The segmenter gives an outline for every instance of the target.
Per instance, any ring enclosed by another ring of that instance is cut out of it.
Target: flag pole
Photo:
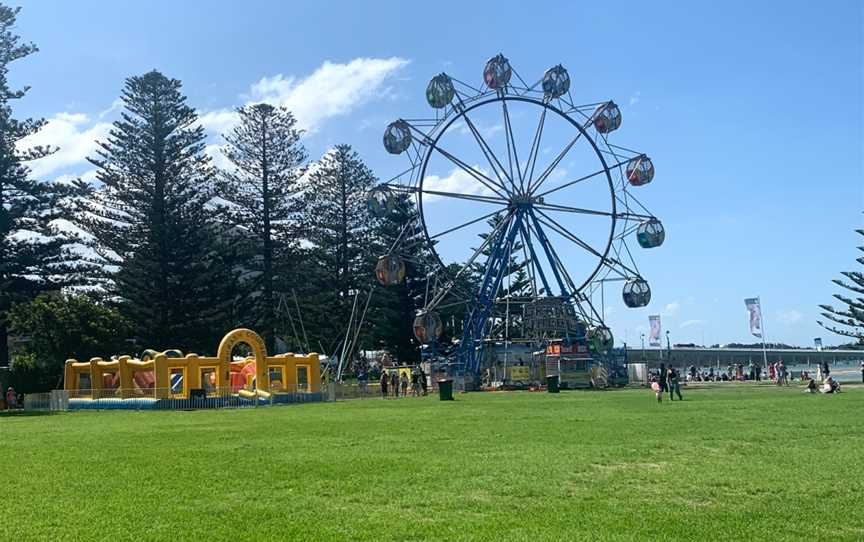
[[[759,305],[760,312],[761,334],[763,350],[763,367],[767,374],[768,370],[767,352],[766,343],[766,333],[764,324],[765,322],[765,313],[761,304],[761,296],[757,296],[757,300]]]

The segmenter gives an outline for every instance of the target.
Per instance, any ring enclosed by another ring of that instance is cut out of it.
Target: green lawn
[[[458,395],[456,402],[442,403],[433,398],[353,401],[240,410],[181,412],[85,412],[39,416],[0,416],[0,540],[491,540],[864,540],[864,388],[833,396],[808,396],[795,389],[730,384],[714,389],[684,389],[686,401],[657,405],[649,391],[567,392],[556,395],[523,392]]]

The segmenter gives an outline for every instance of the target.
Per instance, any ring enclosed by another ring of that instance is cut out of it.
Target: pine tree
[[[314,339],[309,338],[313,345],[319,342],[331,353],[341,339],[349,320],[355,293],[359,291],[368,291],[374,280],[374,269],[369,248],[372,234],[372,226],[366,206],[367,194],[376,179],[371,171],[349,145],[338,145],[323,157],[309,175],[304,198],[304,213],[305,235],[314,247],[307,262],[317,269],[316,274],[309,277],[307,288],[303,288],[308,322],[307,327],[314,329]],[[309,288],[314,282],[317,287]]]
[[[212,351],[225,328],[226,302],[220,301],[227,272],[220,266],[214,250],[214,231],[207,218],[212,211],[206,207],[213,194],[213,169],[204,151],[204,130],[197,122],[197,116],[181,92],[181,82],[155,71],[127,79],[122,97],[125,109],[91,162],[98,167],[98,180],[105,185],[88,200],[87,213],[80,217],[81,224],[95,239],[93,246],[105,271],[105,288],[119,303],[119,309],[134,325],[138,342],[145,347],[191,349],[199,352]]]
[[[294,117],[287,109],[261,103],[238,109],[239,122],[225,137],[227,144],[223,149],[224,154],[234,168],[221,172],[218,193],[225,203],[220,214],[231,227],[239,230],[238,235],[249,235],[252,252],[244,265],[247,278],[241,286],[243,294],[252,301],[247,318],[251,326],[261,331],[270,350],[274,349],[275,305],[274,284],[285,283],[298,255],[296,238],[298,217],[301,202],[298,196],[298,180],[303,172],[302,164],[306,158],[305,151],[300,143],[301,131],[297,129]]]
[[[22,140],[40,130],[46,124],[43,119],[14,119],[11,104],[25,95],[28,89],[12,90],[8,84],[9,64],[38,51],[37,47],[31,43],[21,43],[20,37],[12,32],[19,9],[0,5],[0,365],[8,365],[7,315],[13,303],[30,300],[41,291],[58,289],[68,284],[74,275],[65,246],[72,240],[70,234],[59,231],[54,221],[65,216],[64,199],[73,193],[74,187],[30,179],[26,162],[50,155],[55,149],[42,147],[22,148]]]
[[[849,282],[839,279],[832,280],[833,283],[856,295],[858,297],[849,297],[842,294],[833,294],[834,298],[843,303],[847,307],[835,309],[832,305],[819,305],[823,311],[822,315],[834,324],[827,323],[818,320],[819,325],[834,333],[855,339],[859,345],[864,346],[864,272],[858,271],[840,272]],[[864,256],[855,259],[859,264],[864,265]],[[855,230],[860,235],[864,236],[864,229]],[[864,252],[864,246],[858,246],[858,250]],[[838,328],[835,324],[843,326]]]

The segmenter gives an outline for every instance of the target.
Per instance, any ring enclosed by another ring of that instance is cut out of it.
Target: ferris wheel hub
[[[509,202],[510,204],[509,206],[513,208],[520,207],[530,207],[536,204],[543,204],[544,202],[543,197],[537,197],[530,194],[526,194],[516,194],[510,198]]]

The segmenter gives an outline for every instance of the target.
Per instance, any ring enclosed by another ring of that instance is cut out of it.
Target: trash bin
[[[547,375],[547,393],[559,393],[559,375]]]
[[[442,401],[453,401],[453,379],[439,379],[437,381],[439,393],[439,399]]]

